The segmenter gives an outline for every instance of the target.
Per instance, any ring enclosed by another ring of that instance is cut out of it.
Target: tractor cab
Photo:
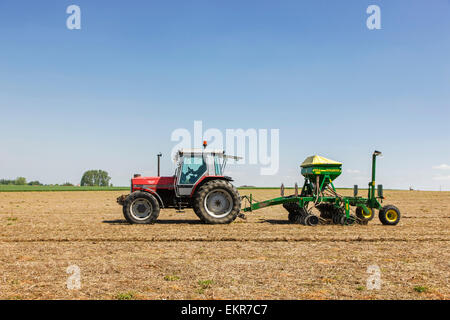
[[[177,164],[175,175],[174,184],[176,195],[180,197],[191,196],[194,190],[198,185],[200,183],[207,182],[203,180],[217,179],[219,178],[232,181],[232,179],[223,175],[227,158],[240,159],[237,157],[225,155],[225,151],[221,150],[191,149],[180,149],[175,157]]]

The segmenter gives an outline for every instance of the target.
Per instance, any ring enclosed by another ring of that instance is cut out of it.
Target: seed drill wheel
[[[345,211],[342,207],[336,208],[335,206],[332,212],[332,220],[333,224],[343,224],[344,220],[343,221],[343,217],[345,217]]]
[[[292,212],[297,211],[301,208],[297,202],[286,202],[288,203],[284,203],[283,206],[288,212]]]
[[[351,225],[355,224],[356,220],[356,217],[353,215],[349,215],[348,219],[344,214],[340,219],[340,224],[343,225]]]
[[[304,218],[308,215],[307,211],[303,208],[296,202],[288,202],[283,204],[283,207],[289,212],[288,217],[288,219],[291,223],[296,224],[304,224]]]
[[[319,210],[320,214],[320,217],[324,219],[332,219],[333,217],[333,213],[335,209],[334,205],[330,203],[322,203],[315,207]]]
[[[126,199],[123,206],[123,213],[125,218],[129,223],[140,224],[150,224],[155,222],[159,216],[160,208],[159,204],[156,198],[148,192],[144,192],[138,191],[130,194]]]
[[[379,212],[379,219],[383,225],[397,225],[400,220],[400,212],[398,208],[392,205],[387,205],[383,207],[382,207],[380,211]]]
[[[340,224],[340,222],[341,216],[336,214],[335,213],[332,217],[332,220],[333,224]]]
[[[319,218],[315,215],[309,215],[305,217],[305,223],[303,224],[311,226],[315,226],[319,224]]]
[[[369,208],[367,209],[371,212],[369,214],[364,211],[362,207],[357,207],[356,212],[356,216],[360,219],[370,221],[374,218],[375,214],[374,210],[373,208]]]
[[[299,212],[301,208],[297,202],[286,202],[288,203],[284,203],[283,206],[288,212],[288,220],[292,223],[299,223],[300,214]]]
[[[294,212],[290,212],[288,215],[288,219],[291,223],[296,224],[301,224],[301,217],[303,217],[299,214]]]
[[[194,204],[193,202],[194,211],[200,218],[204,222],[210,224],[225,224],[230,223],[236,219],[240,211],[241,203],[241,199],[237,190],[230,182],[223,180],[213,180],[204,184],[196,193],[194,197]]]

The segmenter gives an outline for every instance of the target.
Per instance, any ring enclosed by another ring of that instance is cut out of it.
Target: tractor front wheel
[[[194,198],[194,210],[203,222],[211,224],[225,224],[233,222],[239,214],[241,205],[241,198],[236,188],[230,183],[224,180],[213,180],[200,187]]]
[[[383,207],[382,207],[380,211],[379,212],[379,218],[382,224],[385,225],[397,225],[400,220],[400,210],[396,207],[392,205],[387,205]]]
[[[159,204],[157,200],[154,196],[147,192],[138,191],[130,194],[126,199],[123,206],[123,213],[125,218],[129,223],[136,224],[150,224],[155,222],[159,216],[160,208]]]

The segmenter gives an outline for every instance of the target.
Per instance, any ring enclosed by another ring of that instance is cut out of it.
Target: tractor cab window
[[[214,156],[214,160],[215,174],[218,176],[222,176],[222,172],[223,158],[217,157],[219,156]]]
[[[207,170],[207,166],[202,156],[194,156],[192,157],[185,157],[183,163],[181,171],[180,180],[179,184],[195,184],[198,180]]]

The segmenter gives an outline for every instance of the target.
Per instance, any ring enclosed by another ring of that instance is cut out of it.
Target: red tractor
[[[118,197],[117,202],[123,206],[123,213],[128,223],[141,224],[153,223],[157,220],[161,208],[176,208],[180,210],[186,208],[192,208],[201,221],[211,224],[224,224],[233,222],[239,214],[241,206],[241,198],[236,188],[231,184],[232,178],[223,174],[227,159],[239,159],[239,157],[225,155],[224,150],[190,149],[180,149],[176,155],[177,167],[174,176],[159,177],[159,154],[158,158],[158,177],[146,177],[136,174],[131,181],[131,194]]]

